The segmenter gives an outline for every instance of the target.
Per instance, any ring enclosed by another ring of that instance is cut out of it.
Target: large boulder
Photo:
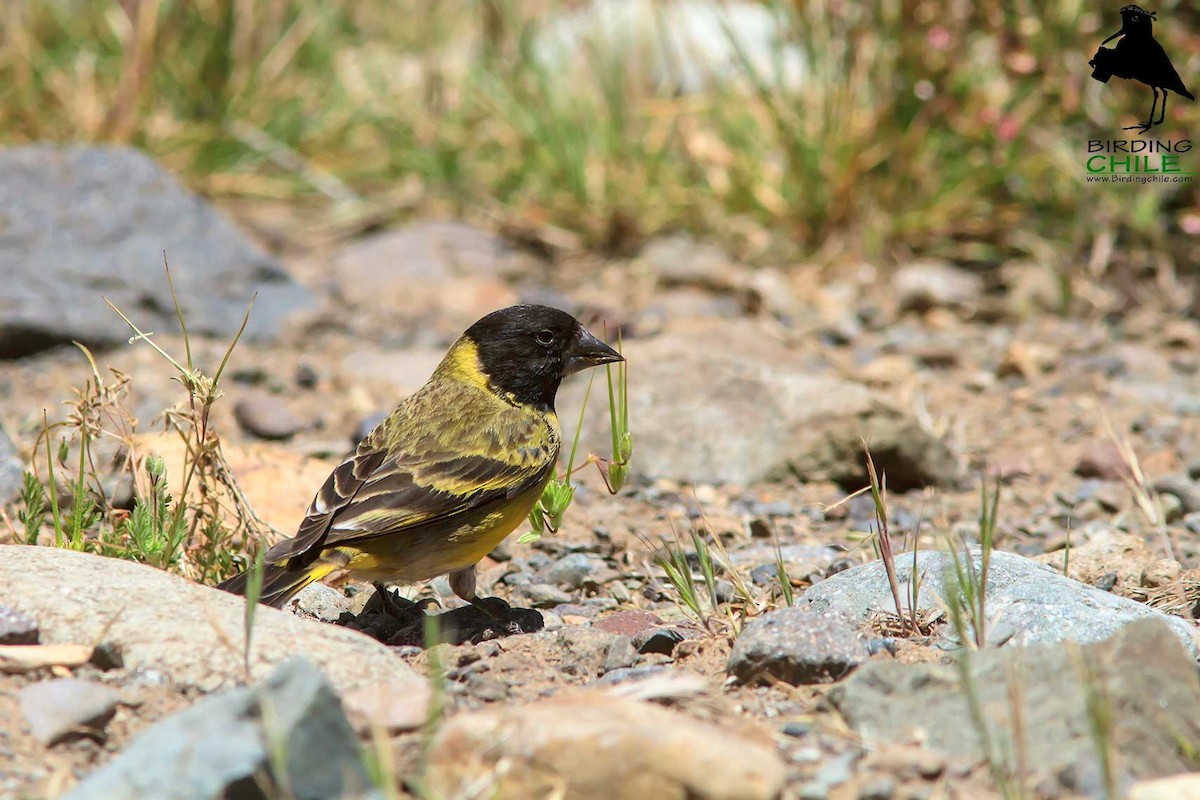
[[[633,473],[648,479],[667,478],[685,482],[750,484],[793,473],[807,480],[832,480],[859,489],[866,481],[862,441],[868,441],[877,465],[886,471],[889,487],[899,491],[956,480],[957,463],[945,444],[922,428],[914,414],[868,387],[828,374],[751,322],[709,321],[690,330],[678,330],[649,340],[625,342],[624,351],[629,363],[629,411],[634,442]],[[597,375],[586,445],[607,456],[608,422],[604,375]],[[564,390],[560,407],[569,437],[586,382],[577,380]]]
[[[1107,639],[1129,623],[1146,618],[1158,619],[1172,631],[1191,654],[1199,653],[1192,627],[1184,620],[1066,577],[1048,566],[1013,553],[995,551],[991,554],[986,592],[986,641],[995,644],[1027,645],[1065,641],[1092,643]],[[894,603],[883,562],[876,561],[840,572],[806,590],[799,603],[820,614],[837,614],[862,623],[876,613],[895,614]],[[922,581],[917,607],[931,613],[944,609],[954,579],[947,580],[953,571],[952,555],[939,551],[921,551],[917,558],[917,569]],[[907,596],[913,560],[910,552],[896,557],[896,571],[901,590],[902,607],[908,609]],[[941,628],[946,636],[952,636],[951,625]],[[973,556],[977,571],[981,560],[977,551]]]
[[[176,330],[178,323],[162,263],[165,251],[190,333],[233,337],[252,296],[258,293],[245,335],[249,339],[268,339],[276,334],[292,312],[314,305],[314,296],[288,276],[277,260],[262,251],[203,199],[188,190],[146,155],[129,148],[36,145],[0,150],[0,292],[0,357],[20,357],[73,339],[96,347],[126,342],[131,330],[102,300],[104,295],[147,331]]]

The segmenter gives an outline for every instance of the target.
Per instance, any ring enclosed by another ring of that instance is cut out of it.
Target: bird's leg
[[[1128,130],[1136,129],[1143,133],[1150,129],[1154,123],[1154,116],[1158,101],[1158,90],[1151,86],[1154,97],[1149,117],[1147,121],[1133,126],[1128,126],[1123,129]]]
[[[390,616],[397,617],[401,616],[402,610],[398,606],[394,596],[379,580],[372,583],[386,614]]]
[[[476,592],[476,571],[474,565],[451,572],[448,577],[450,586],[455,595],[466,601],[496,622],[507,625],[511,619],[511,608],[508,603],[498,597],[479,598]]]
[[[1162,92],[1162,101],[1158,121],[1154,124],[1162,124],[1165,118],[1165,112],[1168,92],[1165,88]]]

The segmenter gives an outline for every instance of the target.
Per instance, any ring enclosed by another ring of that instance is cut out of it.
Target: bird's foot
[[[522,632],[520,624],[514,617],[513,609],[506,601],[499,597],[474,597],[469,601],[472,607],[478,610],[502,627],[504,631],[511,634]]]
[[[1155,124],[1151,122],[1138,123],[1140,124],[1124,127],[1123,130],[1138,130],[1139,134],[1144,133],[1151,129]]]

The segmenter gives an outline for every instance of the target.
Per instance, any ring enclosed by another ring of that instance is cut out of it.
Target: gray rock
[[[128,148],[35,146],[0,150],[0,217],[4,218],[0,254],[0,357],[20,357],[73,339],[95,346],[116,345],[129,339],[129,327],[100,299],[103,294],[147,331],[176,330],[178,324],[163,267],[163,251],[169,260],[177,292],[190,333],[230,337],[236,332],[252,295],[258,293],[245,335],[250,341],[272,338],[292,313],[315,305],[312,294],[289,277],[277,261],[254,245],[218,212],[140,152]]]
[[[36,620],[29,615],[11,608],[0,606],[0,645],[21,645],[38,643],[39,637],[39,628]]]
[[[572,553],[561,558],[550,566],[546,572],[546,578],[553,584],[572,590],[579,589],[589,577],[604,569],[604,564],[595,558],[583,553]]]
[[[513,593],[513,604],[526,604],[533,608],[553,608],[561,604],[566,604],[572,602],[572,595],[555,586],[541,583],[519,585]]]
[[[1176,634],[1159,620],[1141,620],[1124,628],[1108,641],[1080,647],[1066,643],[974,652],[959,666],[876,661],[865,665],[829,694],[830,701],[868,742],[895,743],[922,741],[924,746],[973,763],[987,758],[980,725],[986,725],[993,759],[1003,770],[1016,772],[1015,753],[1022,752],[1028,771],[1023,784],[1039,787],[1038,796],[1066,792],[1096,797],[1106,796],[1097,733],[1117,757],[1111,761],[1121,797],[1132,780],[1167,775],[1196,768],[1187,750],[1177,743],[1200,740],[1200,678],[1194,660],[1179,644]],[[967,698],[973,695],[983,717],[975,718]],[[1094,721],[1100,712],[1111,714],[1108,724]],[[1019,703],[1021,723],[1017,728],[1014,702]]]
[[[14,443],[0,426],[0,505],[4,505],[17,499],[20,495],[23,485],[25,466]]]
[[[105,685],[90,681],[72,678],[38,682],[22,688],[18,695],[21,710],[35,737],[49,747],[75,734],[100,731],[115,714],[119,693]]]
[[[567,627],[558,632],[558,642],[562,652],[561,670],[566,674],[573,675],[597,677],[615,669],[632,666],[637,654],[629,637],[621,636],[594,628],[578,627]]]
[[[905,265],[897,270],[893,278],[893,285],[901,310],[923,311],[938,307],[969,308],[978,304],[983,292],[983,281],[980,276],[949,263],[935,260],[926,260]]]
[[[335,294],[350,304],[373,313],[374,309],[385,310],[389,325],[408,326],[409,344],[442,345],[489,311],[515,303],[518,297],[508,281],[527,267],[530,260],[501,237],[460,221],[418,220],[394,230],[386,231],[348,244],[332,258],[329,273]]]
[[[302,589],[287,605],[307,616],[325,622],[336,622],[340,617],[342,613],[349,612],[353,603],[353,598],[347,597],[343,592],[321,583],[314,583]]]
[[[690,286],[720,290],[730,289],[735,285],[739,267],[733,261],[722,249],[714,245],[696,242],[690,235],[683,233],[651,240],[643,248],[638,258],[663,286]]]
[[[0,547],[0,603],[38,619],[43,643],[73,642],[91,644],[101,638],[121,651],[125,665],[132,669],[153,670],[170,677],[177,685],[208,691],[243,681],[244,599],[144,565],[57,548],[13,545]],[[363,634],[343,628],[301,619],[292,614],[261,606],[256,613],[250,662],[252,676],[265,676],[298,651],[319,665],[341,691],[410,677],[412,671],[385,647]]]
[[[886,470],[889,486],[897,491],[928,484],[942,484],[956,480],[957,463],[945,444],[925,431],[913,415],[866,387],[829,375],[820,375],[798,355],[749,321],[720,321],[646,340],[626,342],[624,351],[632,367],[628,393],[634,448],[631,471],[643,480],[663,478],[698,484],[749,484],[794,473],[808,480],[832,480],[859,488],[866,480],[862,451],[863,437],[870,441],[876,464]],[[590,415],[581,450],[607,454],[611,448],[607,414]],[[577,381],[563,390],[559,410],[579,408],[586,381]],[[592,400],[606,406],[603,392]]]
[[[728,672],[742,682],[773,678],[792,685],[827,683],[840,680],[868,658],[866,645],[847,622],[834,616],[813,613],[805,608],[783,608],[759,617],[746,626],[735,643],[728,662]]]
[[[282,398],[277,395],[260,391],[252,391],[237,401],[233,409],[235,418],[241,429],[259,438],[267,440],[288,440],[306,426],[284,403]]]
[[[355,735],[331,686],[318,668],[303,659],[292,659],[278,668],[261,686],[239,689],[211,696],[141,733],[121,754],[82,781],[64,800],[206,800],[217,797],[262,797],[261,781],[286,789],[286,794],[299,800],[331,800],[335,798],[361,798],[372,788]]]
[[[1108,593],[1066,577],[1050,567],[1013,553],[994,551],[991,557],[986,601],[987,641],[996,644],[1026,645],[1065,641],[1088,643],[1105,640],[1129,623],[1147,617],[1161,620],[1171,628],[1191,653],[1199,653],[1190,625],[1181,618],[1170,616],[1134,601]],[[861,622],[875,613],[896,613],[883,563],[876,561],[840,572],[806,590],[799,600],[821,614],[836,613]],[[932,612],[942,609],[947,595],[947,570],[954,570],[948,553],[926,550],[918,555],[918,572],[923,576],[918,608]],[[911,553],[896,558],[896,570],[904,602],[912,567]],[[943,636],[951,636],[950,625],[943,627]]]

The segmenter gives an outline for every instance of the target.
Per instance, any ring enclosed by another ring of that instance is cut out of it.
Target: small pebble
[[[239,425],[245,431],[264,440],[285,440],[291,438],[304,427],[303,422],[291,412],[277,395],[261,392],[251,392],[238,401],[234,407],[234,415]]]

